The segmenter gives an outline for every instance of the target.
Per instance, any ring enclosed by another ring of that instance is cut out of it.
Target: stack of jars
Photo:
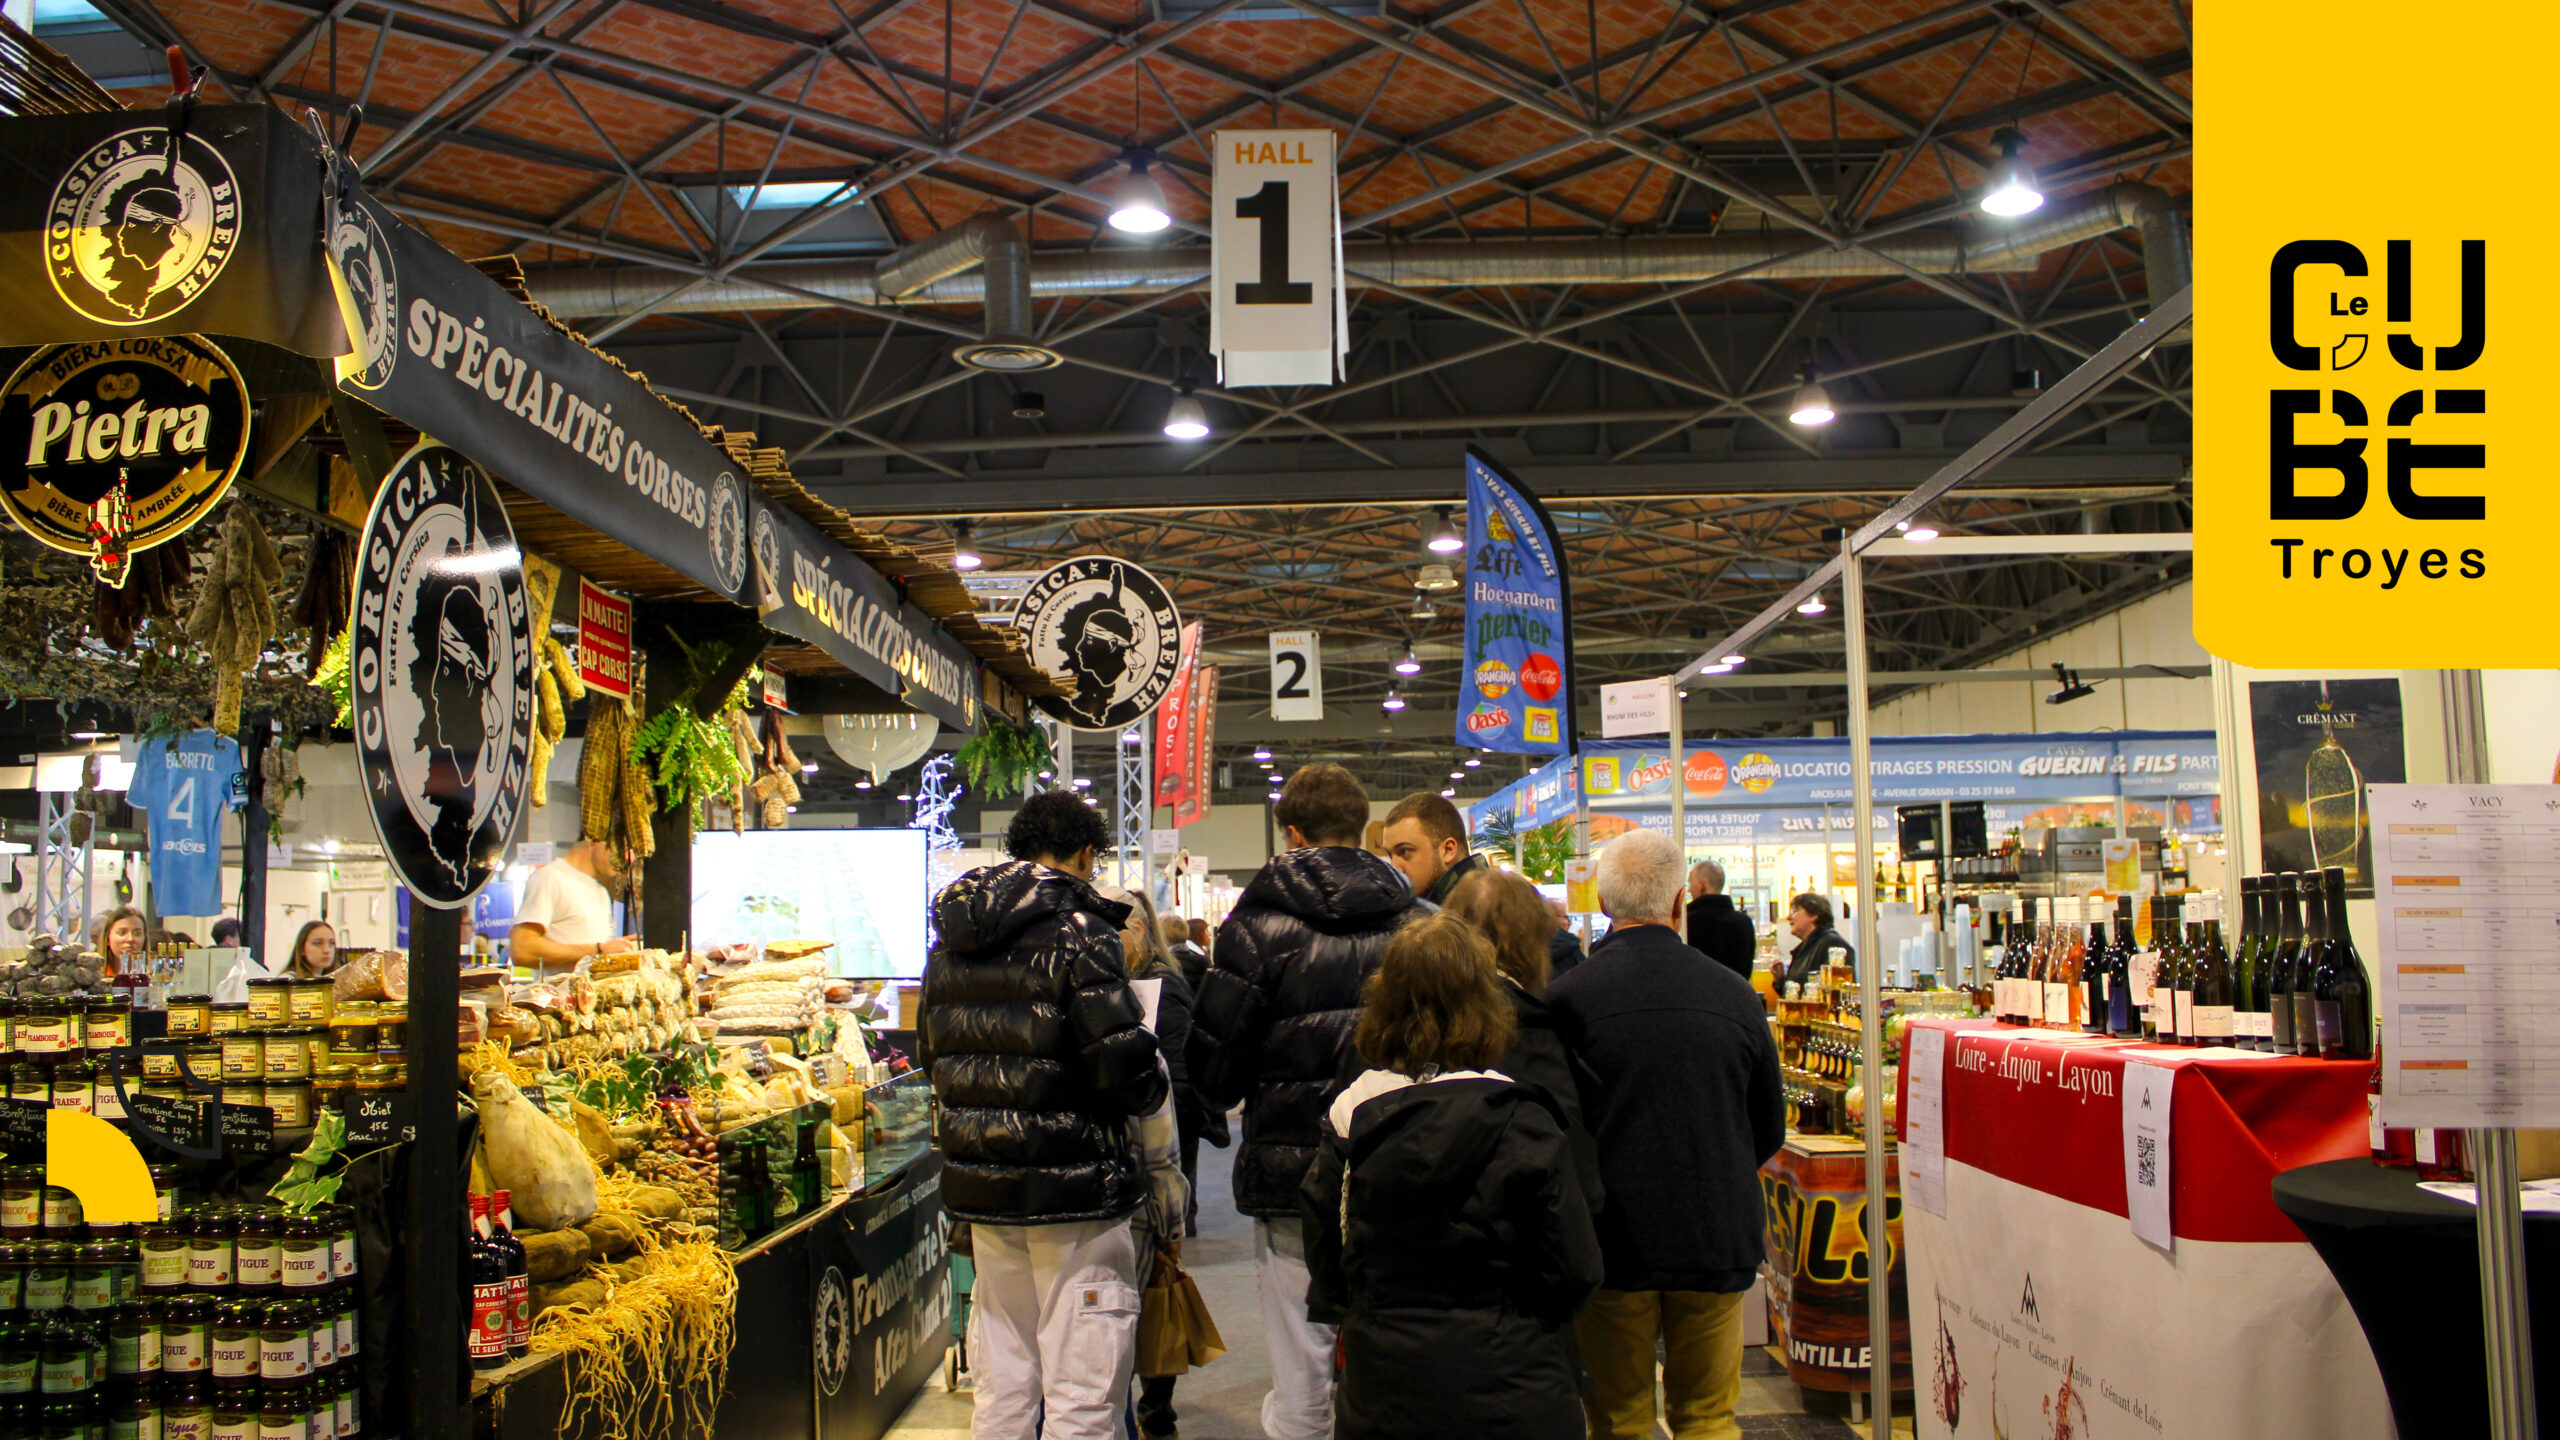
[[[356,1269],[352,1210],[331,1205],[306,1216],[288,1214],[270,1203],[173,1208],[164,1188],[162,1220],[137,1227],[82,1226],[76,1208],[59,1209],[47,1189],[31,1236],[13,1224],[0,1244],[0,1432],[59,1440],[240,1440],[332,1440],[360,1435]],[[6,1194],[14,1200],[20,1172],[11,1170]]]
[[[185,1096],[182,1067],[207,1084],[219,1087],[223,1103],[270,1108],[279,1130],[312,1126],[326,1096],[353,1093],[364,1074],[387,1064],[399,1067],[381,1074],[405,1085],[405,1005],[397,1006],[397,1024],[388,1024],[367,1005],[361,1025],[348,1026],[338,1014],[330,981],[271,977],[248,981],[249,1000],[216,1004],[204,995],[173,995],[167,1006],[168,1038],[145,1046],[141,1069],[147,1094]],[[351,1036],[361,1034],[363,1055],[352,1058],[344,1049]],[[360,1058],[361,1066],[340,1077],[336,1067]],[[391,1036],[389,1054],[380,1049],[386,1029]]]
[[[0,1048],[0,1070],[5,1070],[7,1096],[57,1107],[76,1108],[119,1122],[125,1115],[114,1085],[119,1063],[111,1052],[134,1044],[134,1013],[126,994],[97,998],[40,997],[27,1000],[0,1000],[0,1035],[6,1035],[6,1048]],[[139,1066],[128,1063],[123,1070],[128,1093],[141,1087]]]

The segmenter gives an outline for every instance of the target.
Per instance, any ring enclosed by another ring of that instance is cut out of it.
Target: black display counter
[[[2273,1179],[2273,1202],[2297,1225],[2335,1277],[2368,1339],[2402,1436],[2485,1437],[2490,1433],[2475,1208],[2420,1188],[2416,1171],[2349,1159],[2299,1167]],[[2560,1217],[2528,1213],[2524,1228],[2535,1391],[2546,1427],[2560,1416],[2551,1406],[2560,1389]]]
[[[720,1440],[879,1440],[918,1394],[945,1353],[950,1336],[949,1221],[940,1196],[942,1156],[927,1148],[915,1158],[767,1237],[739,1256],[735,1343],[714,1430]],[[544,1356],[494,1373],[475,1396],[476,1433],[504,1440],[591,1440],[592,1426],[560,1432],[566,1378],[560,1361]]]

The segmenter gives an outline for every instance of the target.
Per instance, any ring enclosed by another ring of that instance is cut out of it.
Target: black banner
[[[816,1278],[812,1337],[820,1412],[819,1434],[830,1440],[880,1440],[941,1360],[950,1342],[949,1217],[941,1200],[942,1157],[929,1151],[882,1192],[857,1198],[846,1207],[844,1224],[821,1227],[813,1237],[810,1264]]]
[[[324,268],[315,263],[320,221],[321,165],[313,143],[280,110],[264,105],[195,107],[174,170],[169,163],[169,129],[156,111],[18,118],[6,122],[7,145],[0,145],[0,345],[19,346],[119,337],[206,333],[252,337],[312,356],[339,356],[348,344]]]
[[[750,533],[759,608],[766,627],[814,644],[867,681],[901,697],[908,705],[962,731],[975,729],[980,686],[976,659],[924,612],[906,601],[867,563],[851,555],[797,514],[758,494]]]

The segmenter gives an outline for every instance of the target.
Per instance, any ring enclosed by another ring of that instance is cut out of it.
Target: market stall
[[[1917,1020],[1905,1043],[1912,1058],[1902,1071],[1901,1179],[1923,1436],[1988,1436],[1997,1434],[2391,1436],[2390,1413],[2373,1357],[2334,1279],[2271,1197],[2274,1176],[2299,1165],[2366,1154],[2369,1064],[2147,1045],[1976,1021]]]

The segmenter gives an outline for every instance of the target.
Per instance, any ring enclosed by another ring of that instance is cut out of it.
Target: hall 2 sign
[[[1349,346],[1337,199],[1335,136],[1327,130],[1226,130],[1213,135],[1211,349],[1218,356],[1220,384],[1228,386],[1331,385]]]

